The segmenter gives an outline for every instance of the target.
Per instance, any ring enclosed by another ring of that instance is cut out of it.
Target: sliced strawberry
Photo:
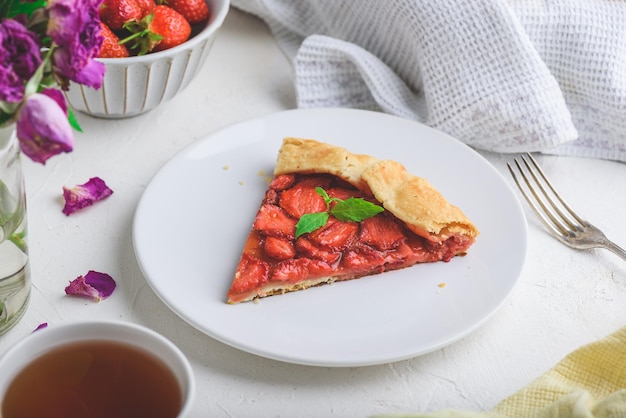
[[[101,33],[104,38],[104,40],[98,55],[98,57],[103,58],[121,58],[128,57],[129,53],[127,49],[124,45],[119,44],[119,38],[107,25],[100,21]]]
[[[320,187],[325,189],[329,189],[334,180],[332,176],[321,174],[317,175],[308,175],[300,179],[299,186],[308,187],[313,187],[311,188]]]
[[[305,279],[311,279],[323,277],[331,273],[332,269],[330,265],[322,261],[305,258],[299,258],[282,261],[277,264],[271,276],[271,280],[286,281],[296,283]]]
[[[284,260],[292,258],[296,255],[296,251],[293,244],[291,240],[269,236],[265,241],[264,248],[266,255],[274,259],[279,260]]]
[[[441,261],[447,262],[457,255],[463,254],[473,242],[472,238],[455,235],[440,243],[427,242],[430,249],[429,251],[433,251],[439,255]]]
[[[263,247],[264,239],[258,231],[251,230],[245,243],[243,253],[262,259],[264,255],[264,251]]]
[[[318,194],[313,187],[309,187],[299,184],[291,188],[280,193],[279,205],[290,215],[298,219],[304,214],[322,212],[327,209],[326,204],[323,197]]]
[[[311,233],[309,233],[308,238],[321,248],[333,251],[342,251],[354,242],[356,241],[359,227],[357,222],[342,222],[333,217],[330,217],[326,225],[319,229]]]
[[[315,244],[308,239],[303,237],[299,237],[296,242],[296,248],[298,253],[306,257],[323,261],[330,265],[334,265],[339,260],[341,256],[341,252],[334,252],[328,251],[321,249]]]
[[[205,0],[167,0],[167,4],[185,17],[190,24],[194,24],[202,22],[208,19],[209,15],[209,9]]]
[[[278,205],[279,197],[279,196],[278,192],[272,189],[268,189],[265,194],[265,196],[262,202],[264,204]]]
[[[275,177],[269,184],[269,188],[277,191],[281,191],[286,189],[290,187],[294,184],[295,180],[295,174],[286,174],[284,175],[280,175]]]
[[[360,241],[379,250],[389,250],[395,248],[401,243],[405,241],[406,237],[399,226],[391,217],[380,215],[366,219],[361,222],[361,226],[359,236]]]
[[[287,214],[284,210],[277,206],[267,204],[263,204],[259,210],[255,219],[253,226],[255,230],[259,231],[268,236],[290,239],[295,238],[295,226],[297,222]]]
[[[265,262],[255,257],[244,254],[239,262],[231,289],[229,293],[238,294],[255,288],[269,279],[269,265]]]
[[[104,0],[99,9],[99,15],[101,20],[114,31],[122,29],[127,22],[137,22],[144,16],[141,8],[135,0]]]
[[[413,261],[412,257],[414,253],[410,247],[403,241],[398,247],[390,251],[384,252],[382,254],[384,258],[385,264],[385,269],[388,270],[401,268],[415,263],[408,263],[409,260]]]
[[[351,197],[360,197],[364,198],[365,194],[358,190],[341,187],[335,187],[327,189],[328,195],[332,198],[337,198],[343,200],[345,200]]]
[[[422,237],[415,235],[411,235],[406,243],[411,250],[411,255],[407,257],[407,263],[411,262],[418,263],[422,263],[439,261],[440,257],[439,253],[433,249],[433,245],[429,241]]]
[[[384,267],[385,260],[382,254],[378,251],[366,246],[361,246],[355,249],[346,251],[343,256],[341,263],[342,268],[352,273],[365,272],[368,274],[375,274],[384,271]]]

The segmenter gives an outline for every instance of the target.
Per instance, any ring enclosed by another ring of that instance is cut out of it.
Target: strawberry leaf
[[[146,16],[140,21],[129,21],[124,24],[124,29],[131,34],[117,42],[121,45],[128,44],[128,48],[132,50],[137,50],[136,55],[140,56],[151,52],[157,43],[164,39],[162,35],[154,32],[150,29],[154,16],[154,12]]]
[[[329,216],[328,212],[319,212],[315,213],[311,213],[302,215],[296,225],[296,238],[297,238],[306,233],[312,232],[323,226],[327,223]]]
[[[325,190],[321,187],[316,187],[315,190],[321,197],[323,197],[327,205],[329,204],[332,199],[329,196]]]
[[[385,210],[382,207],[360,198],[349,197],[351,198],[337,202],[331,211],[332,215],[341,221],[348,222],[346,221],[360,222],[375,215]]]

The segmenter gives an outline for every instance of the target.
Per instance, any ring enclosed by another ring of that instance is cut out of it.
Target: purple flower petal
[[[116,283],[110,275],[91,270],[84,276],[79,276],[71,282],[65,289],[65,293],[69,295],[84,297],[91,299],[94,301],[99,302],[112,294],[116,287]]]
[[[90,178],[87,183],[70,188],[63,186],[63,194],[65,201],[65,205],[62,211],[68,216],[78,210],[92,205],[96,202],[110,196],[113,192],[105,183],[102,179],[98,177]]]
[[[40,324],[33,330],[33,333],[37,331],[47,327],[49,323],[45,322]]]

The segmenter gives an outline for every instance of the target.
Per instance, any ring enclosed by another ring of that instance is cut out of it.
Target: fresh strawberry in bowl
[[[109,26],[101,22],[102,35],[104,39],[102,46],[100,50],[100,57],[111,58],[122,58],[129,57],[129,53],[127,47],[124,45],[119,43],[120,41],[119,37],[116,34]]]
[[[106,65],[106,71],[102,86],[99,91],[72,83],[66,96],[73,109],[95,117],[108,118],[124,118],[140,115],[171,99],[188,86],[206,60],[212,44],[229,10],[231,0],[104,0],[99,11],[104,41],[98,59]]]
[[[169,0],[166,4],[181,14],[191,24],[197,24],[207,19],[210,13],[207,4],[204,0]]]
[[[103,0],[99,10],[100,19],[105,25],[113,31],[118,31],[123,30],[125,23],[132,21],[138,21],[148,14],[152,12],[151,8],[154,9],[155,5],[154,0],[147,0],[147,2],[140,3],[136,0]]]

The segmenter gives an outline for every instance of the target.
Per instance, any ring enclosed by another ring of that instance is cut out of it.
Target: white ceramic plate
[[[484,158],[468,147],[443,133],[414,122],[380,113],[346,109],[287,110],[234,125],[199,140],[178,154],[157,173],[145,191],[136,211],[133,228],[134,247],[139,264],[149,284],[168,307],[195,328],[220,341],[245,351],[281,361],[318,366],[359,366],[387,363],[420,355],[448,345],[479,327],[502,305],[514,288],[525,258],[527,230],[523,211],[509,184]],[[354,152],[400,161],[414,174],[425,177],[476,224],[481,234],[467,256],[455,258],[448,263],[423,264],[407,269],[263,299],[258,303],[227,305],[225,300],[244,242],[268,183],[281,142],[284,136],[307,137],[345,147]]]

